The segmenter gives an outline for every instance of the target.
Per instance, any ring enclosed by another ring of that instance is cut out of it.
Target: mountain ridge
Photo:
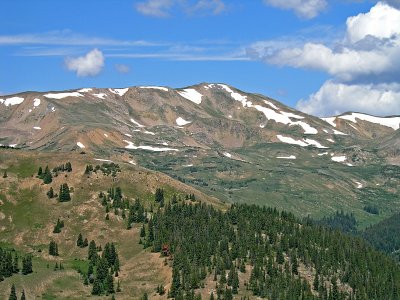
[[[362,227],[393,213],[398,201],[398,178],[390,170],[400,165],[400,138],[399,131],[371,120],[365,113],[359,118],[345,114],[335,117],[333,125],[320,118],[300,112],[266,96],[244,92],[228,85],[203,83],[179,89],[156,86],[146,86],[102,89],[86,88],[38,93],[29,93],[0,97],[0,144],[17,147],[25,150],[66,152],[70,151],[92,153],[102,160],[112,156],[129,157],[128,161],[150,169],[162,172],[226,202],[248,202],[272,206],[305,216],[310,215],[318,217],[333,213],[338,209],[345,208],[360,218]],[[362,208],[377,203],[383,205],[381,216],[370,215]],[[384,120],[394,121],[389,118],[379,118]]]

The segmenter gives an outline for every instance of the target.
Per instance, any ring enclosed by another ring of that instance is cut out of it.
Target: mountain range
[[[28,92],[0,97],[0,145],[34,152],[69,152],[84,153],[102,161],[123,162],[163,173],[225,202],[253,203],[275,207],[292,212],[301,217],[309,216],[319,218],[341,210],[355,214],[361,228],[394,214],[399,204],[400,156],[400,116],[378,117],[356,112],[349,112],[336,116],[321,118],[300,112],[266,96],[245,92],[225,84],[202,83],[180,89],[156,86],[143,86],[124,88],[86,88],[64,91]],[[380,214],[371,214],[366,207],[377,207]]]

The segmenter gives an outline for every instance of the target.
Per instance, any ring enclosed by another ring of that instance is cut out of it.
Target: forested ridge
[[[398,299],[400,294],[400,267],[390,258],[375,250],[360,238],[353,237],[321,226],[308,223],[301,224],[293,215],[273,209],[246,205],[234,205],[225,213],[203,204],[167,204],[164,209],[158,210],[149,221],[145,244],[154,251],[166,256],[171,254],[173,279],[171,288],[168,292],[169,296],[178,299],[194,299],[198,288],[202,287],[206,278],[211,275],[215,283],[215,292],[210,297],[217,299],[230,299],[241,289],[251,290],[253,295],[270,299]],[[251,272],[248,282],[240,282],[238,273]],[[311,281],[305,276],[308,271],[313,277]]]

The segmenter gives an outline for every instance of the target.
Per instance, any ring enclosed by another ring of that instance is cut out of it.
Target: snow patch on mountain
[[[277,110],[279,110],[279,109],[276,105],[269,101],[265,100],[264,99],[264,103],[268,105]]]
[[[288,156],[281,156],[275,157],[279,159],[284,159],[295,160],[296,158],[296,156],[292,155]]]
[[[129,89],[130,88],[123,88],[121,89],[107,89],[111,92],[119,96],[123,96]]]
[[[141,128],[145,127],[145,126],[139,123],[132,118],[129,120],[136,125]]]
[[[20,97],[13,97],[9,98],[5,99],[7,100],[1,99],[0,98],[0,103],[1,103],[8,107],[9,106],[11,106],[21,104],[24,100],[24,98]]]
[[[176,124],[179,126],[184,126],[191,123],[191,121],[187,121],[181,117],[178,117],[176,120]]]
[[[332,156],[331,159],[332,161],[339,162],[345,162],[347,158],[345,157],[347,156]]]
[[[327,147],[322,145],[317,141],[311,139],[305,138],[307,139],[304,139],[306,143],[310,144],[308,145],[312,145],[314,146],[321,149],[325,149],[329,147]]]
[[[83,88],[77,91],[83,93],[87,93],[93,90],[92,89],[92,88]]]
[[[308,146],[308,144],[306,142],[298,140],[296,140],[290,137],[285,137],[281,135],[277,135],[277,137],[281,142],[289,144],[298,145],[304,147]]]
[[[226,152],[224,152],[223,155],[229,158],[232,158],[232,155],[230,153]]]
[[[155,133],[150,131],[144,131],[144,134],[153,135],[155,135]]]
[[[105,99],[106,94],[104,93],[98,93],[96,94],[91,94],[94,96],[101,99]]]
[[[182,91],[178,91],[178,94],[192,102],[193,102],[197,104],[201,104],[202,98],[203,95],[199,93],[199,92],[194,89],[185,89]]]
[[[41,101],[39,98],[35,98],[34,100],[34,104],[33,102],[34,107],[36,107],[40,105]]]
[[[320,118],[332,126],[335,127],[337,126],[335,122],[336,118],[337,117],[328,117],[324,118]]]
[[[400,117],[378,117],[360,113],[350,113],[352,114],[341,115],[343,116],[334,117],[320,118],[323,120],[328,123],[334,127],[336,127],[336,120],[337,118],[349,121],[355,123],[357,123],[357,119],[373,123],[392,128],[392,129],[396,130],[400,128]],[[337,132],[334,134],[340,134],[344,135],[344,133],[337,133]]]
[[[310,139],[296,140],[290,137],[286,137],[281,135],[277,135],[277,137],[281,142],[294,145],[298,145],[303,147],[312,146],[322,149],[329,148],[322,145],[318,142],[314,140]]]
[[[32,128],[36,130],[41,130],[41,127],[35,126]]]
[[[86,147],[81,143],[81,142],[77,142],[77,146],[81,148],[82,149]]]
[[[155,89],[164,91],[168,92],[169,90],[168,88],[157,86],[141,86],[138,88],[145,89]]]
[[[124,141],[129,145],[125,146],[126,149],[139,150],[144,150],[158,152],[175,151],[179,151],[178,149],[163,147],[142,146],[135,146],[132,142],[125,140]]]
[[[83,97],[83,95],[78,92],[65,92],[61,93],[53,93],[45,94],[44,97],[52,99],[62,99],[68,97]]]

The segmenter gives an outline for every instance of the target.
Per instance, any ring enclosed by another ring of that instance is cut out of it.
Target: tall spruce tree
[[[17,300],[16,289],[14,284],[12,284],[10,293],[9,298],[9,300]]]
[[[45,171],[43,175],[43,182],[44,184],[48,184],[52,182],[52,175],[50,170],[48,166],[46,166]]]

